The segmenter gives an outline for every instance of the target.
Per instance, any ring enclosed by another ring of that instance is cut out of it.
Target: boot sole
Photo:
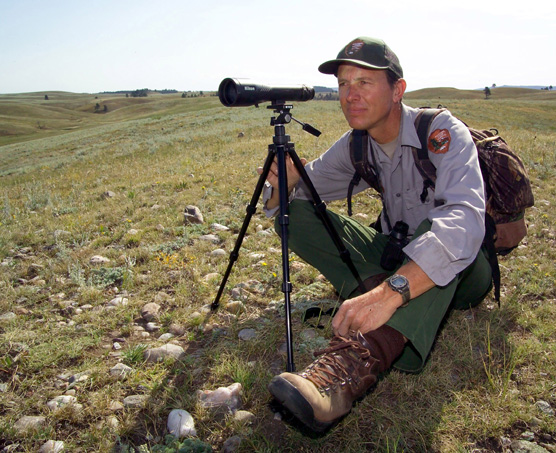
[[[275,376],[269,383],[268,388],[271,394],[298,419],[309,428],[316,432],[322,432],[326,430],[334,424],[334,422],[323,422],[319,421],[315,418],[313,408],[294,385],[287,380],[279,376]]]

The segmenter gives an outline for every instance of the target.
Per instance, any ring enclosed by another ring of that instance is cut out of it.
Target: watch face
[[[402,276],[397,276],[393,278],[390,281],[393,287],[398,288],[403,288],[406,284],[407,280]]]

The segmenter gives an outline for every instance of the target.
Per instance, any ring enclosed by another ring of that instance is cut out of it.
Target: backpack
[[[485,185],[486,197],[485,238],[483,243],[487,249],[492,270],[495,289],[495,299],[500,303],[500,274],[497,255],[506,255],[518,246],[527,233],[524,215],[525,209],[534,205],[534,198],[526,169],[521,160],[510,148],[496,130],[478,130],[468,127],[477,150],[481,171]],[[436,169],[428,157],[428,141],[430,125],[435,117],[445,109],[422,108],[415,120],[415,126],[422,148],[413,148],[414,159],[418,170],[423,178],[423,190],[420,201],[425,202],[428,188],[435,189]],[[382,192],[377,174],[367,158],[367,131],[353,130],[350,139],[350,156],[356,172],[348,188],[348,214],[352,215],[351,198],[354,186],[363,178],[368,184],[380,193]]]

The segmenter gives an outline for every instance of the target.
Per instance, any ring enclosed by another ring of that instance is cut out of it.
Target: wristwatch
[[[404,307],[408,305],[410,298],[409,280],[405,276],[397,274],[394,274],[387,279],[388,286],[394,291],[398,292],[402,297],[402,303],[401,307]]]

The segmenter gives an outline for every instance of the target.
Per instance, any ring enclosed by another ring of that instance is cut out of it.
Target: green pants
[[[442,287],[435,287],[418,297],[411,300],[408,306],[397,310],[387,324],[402,333],[408,340],[408,344],[403,353],[393,365],[398,369],[410,372],[416,372],[422,369],[431,349],[442,321],[450,308],[465,309],[475,306],[485,298],[492,286],[491,269],[484,250],[481,250],[474,262],[447,285]],[[358,283],[346,265],[341,259],[337,249],[316,213],[312,203],[307,201],[295,200],[289,205],[288,245],[290,249],[307,262],[317,268],[331,283],[344,299],[358,294]],[[327,211],[336,230],[342,239],[362,280],[374,275],[387,272],[380,265],[380,258],[388,240],[387,236],[350,218]],[[425,219],[412,237],[415,238],[429,230],[432,225]],[[277,216],[276,229],[280,232]]]

